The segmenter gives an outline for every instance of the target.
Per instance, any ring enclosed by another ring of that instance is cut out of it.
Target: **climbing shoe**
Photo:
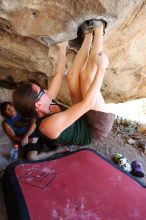
[[[139,161],[133,161],[131,165],[132,169],[132,173],[131,171],[132,175],[139,177],[144,177],[144,169],[141,162]]]
[[[80,27],[84,35],[85,34],[86,34],[94,31],[96,27],[101,27],[99,26],[103,25],[103,34],[105,34],[105,30],[107,25],[106,21],[102,19],[89,19],[91,20],[87,20],[82,23]]]
[[[121,154],[118,153],[114,155],[112,159],[113,159],[114,163],[121,167],[122,169],[128,172],[131,172],[132,168],[131,170],[131,166],[128,160]]]

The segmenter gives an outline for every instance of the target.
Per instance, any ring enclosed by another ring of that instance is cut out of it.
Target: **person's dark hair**
[[[12,102],[6,101],[4,103],[3,101],[0,105],[0,111],[2,116],[4,117],[8,117],[8,115],[6,113],[6,109],[8,105],[9,105],[13,106]]]
[[[22,115],[26,117],[33,118],[37,116],[37,113],[35,109],[35,101],[37,97],[37,92],[33,90],[32,85],[31,83],[27,83],[20,87],[15,90],[14,91],[12,95],[12,102],[17,111],[22,114]]]

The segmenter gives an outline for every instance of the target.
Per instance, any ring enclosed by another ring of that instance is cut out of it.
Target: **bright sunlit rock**
[[[140,99],[136,100],[130,101],[124,103],[114,104],[108,104],[109,109],[118,116],[129,119],[130,120],[139,122],[143,124],[145,124],[146,122],[146,99]]]

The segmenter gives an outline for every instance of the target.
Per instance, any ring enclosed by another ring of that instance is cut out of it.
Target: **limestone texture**
[[[39,81],[43,87],[46,87],[48,78],[52,77],[55,73],[55,67],[57,60],[57,48],[55,44],[66,40],[71,41],[77,37],[77,30],[79,26],[83,21],[88,19],[105,17],[108,21],[108,25],[104,39],[104,49],[109,56],[110,64],[106,72],[102,88],[102,92],[107,102],[123,102],[128,100],[146,97],[146,9],[146,0],[77,0],[29,0],[1,0],[0,3],[0,86],[7,88],[12,89],[19,85],[25,81]],[[59,98],[67,103],[71,102],[68,96],[66,78],[63,85]],[[74,51],[68,51],[66,66],[66,72],[71,64],[75,55]]]

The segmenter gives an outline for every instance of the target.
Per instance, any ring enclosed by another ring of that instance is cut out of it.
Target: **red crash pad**
[[[23,195],[28,211],[31,220],[135,220],[146,220],[146,191],[141,185],[129,176],[105,160],[94,152],[89,150],[82,150],[58,159],[43,162],[19,164],[20,165],[15,166],[15,173]]]

